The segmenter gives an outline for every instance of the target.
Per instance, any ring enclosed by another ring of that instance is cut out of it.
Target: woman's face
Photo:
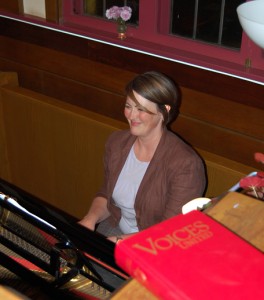
[[[134,95],[138,102],[139,103],[135,103],[131,98],[127,97],[124,112],[124,114],[130,126],[130,130],[133,135],[141,137],[149,137],[153,135],[160,134],[163,122],[163,118],[162,114],[158,110],[156,104],[148,100],[140,95],[134,91]]]

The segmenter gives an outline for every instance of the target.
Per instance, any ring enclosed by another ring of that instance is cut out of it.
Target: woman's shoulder
[[[130,130],[119,130],[117,131],[113,131],[115,132],[111,133],[107,140],[106,146],[115,146],[113,145],[120,146],[129,144],[129,142],[130,140],[132,144],[135,138],[130,134]]]
[[[181,137],[176,133],[172,131],[168,130],[165,131],[164,139],[165,144],[172,145],[176,146],[176,145],[180,147],[189,147],[188,143],[186,143],[182,137]]]
[[[129,130],[118,130],[113,132],[112,132],[108,138],[108,141],[113,141],[126,139],[130,137],[131,135]]]
[[[186,141],[181,137],[175,133],[171,131],[168,130],[166,133],[165,137],[165,141],[164,144],[166,149],[167,147],[167,151],[172,153],[170,154],[174,155],[176,152],[178,157],[180,156],[185,157],[193,157],[197,159],[199,156],[194,148]]]

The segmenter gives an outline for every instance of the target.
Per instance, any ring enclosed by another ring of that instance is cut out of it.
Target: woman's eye
[[[143,107],[137,107],[138,111],[145,111]]]

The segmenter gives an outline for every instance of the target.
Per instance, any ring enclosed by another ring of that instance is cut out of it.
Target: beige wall
[[[24,13],[36,16],[43,18],[46,18],[45,1],[46,0],[23,0]]]

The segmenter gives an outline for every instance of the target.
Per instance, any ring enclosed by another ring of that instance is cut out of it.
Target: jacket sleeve
[[[198,155],[194,154],[187,158],[180,160],[180,163],[175,164],[171,163],[168,170],[167,186],[166,201],[165,209],[163,215],[163,220],[167,219],[173,216],[182,212],[182,206],[191,200],[198,197],[202,197],[205,190],[206,184],[205,168],[203,162]]]

